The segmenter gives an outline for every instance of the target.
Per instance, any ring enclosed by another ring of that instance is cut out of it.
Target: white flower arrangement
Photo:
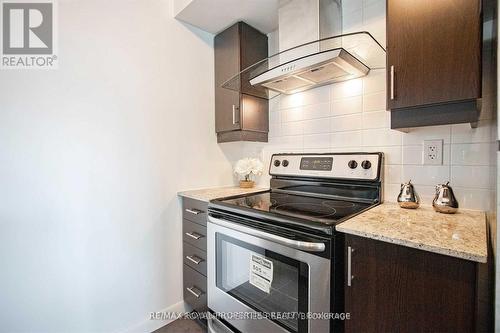
[[[253,158],[245,158],[238,161],[237,162],[234,168],[234,172],[246,181],[250,181],[251,175],[257,176],[262,174],[263,170],[263,163],[259,159]]]

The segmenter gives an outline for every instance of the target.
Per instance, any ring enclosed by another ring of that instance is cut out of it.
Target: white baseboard
[[[121,333],[150,333],[166,325],[175,320],[175,319],[160,320],[156,320],[150,319],[148,313],[148,317],[146,320],[132,328],[124,331]],[[183,300],[169,307],[157,312],[166,313],[170,312],[175,313],[182,313],[188,310]]]

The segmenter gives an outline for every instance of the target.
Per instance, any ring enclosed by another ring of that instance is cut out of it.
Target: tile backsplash
[[[246,154],[259,155],[268,164],[272,153],[285,152],[314,152],[381,151],[385,153],[384,174],[385,201],[395,201],[400,187],[400,183],[411,179],[424,203],[431,204],[434,193],[434,186],[439,183],[450,181],[462,207],[487,210],[490,206],[490,193],[494,168],[490,159],[495,149],[495,145],[492,141],[493,131],[492,121],[484,119],[479,122],[478,128],[472,129],[469,124],[448,125],[412,129],[406,133],[390,129],[390,113],[385,110],[385,76],[383,70],[371,74],[365,78],[326,86],[298,94],[286,96],[278,96],[270,101],[270,136],[268,144],[246,144]],[[438,139],[443,140],[443,165],[423,165],[423,140]],[[262,176],[261,182],[264,186],[270,178]],[[373,96],[382,94],[383,98]]]
[[[280,152],[335,152],[380,151],[385,153],[384,180],[385,201],[395,201],[399,191],[401,182],[412,180],[424,204],[430,204],[434,195],[434,186],[439,183],[450,181],[461,207],[475,209],[487,210],[495,204],[490,200],[496,179],[493,157],[496,157],[496,135],[493,117],[484,111],[476,129],[472,129],[469,124],[463,124],[415,128],[406,133],[390,129],[390,112],[386,111],[386,78],[385,69],[371,70],[369,75],[363,78],[334,84],[292,95],[280,95],[270,100],[270,121],[269,144],[245,143],[243,151],[246,155],[260,156],[267,165],[272,154]],[[344,6],[344,32],[368,30],[385,46],[385,0],[356,0]],[[439,139],[443,140],[443,165],[423,165],[423,140]],[[259,181],[264,186],[268,184],[269,177],[263,176]]]

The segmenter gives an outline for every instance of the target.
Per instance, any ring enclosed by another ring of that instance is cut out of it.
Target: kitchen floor
[[[207,331],[206,326],[198,321],[189,319],[177,319],[169,324],[153,332],[154,333],[206,333]]]

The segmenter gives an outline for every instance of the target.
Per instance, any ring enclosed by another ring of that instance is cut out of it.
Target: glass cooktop
[[[325,224],[333,224],[338,221],[350,216],[359,213],[373,204],[329,199],[271,192],[264,193],[231,199],[222,200],[218,201],[223,204],[244,209],[256,210],[262,212],[280,215],[282,217],[287,216]]]

